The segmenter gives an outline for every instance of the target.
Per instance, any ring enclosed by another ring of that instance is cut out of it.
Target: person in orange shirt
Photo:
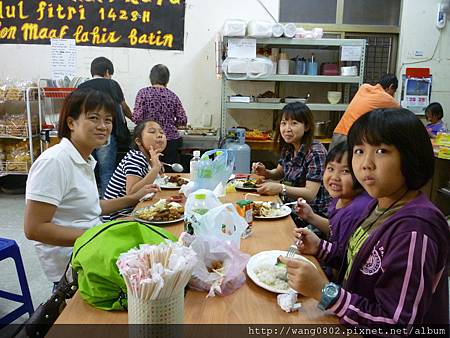
[[[347,135],[350,128],[358,118],[372,110],[380,108],[400,108],[400,104],[393,98],[398,86],[398,80],[396,76],[392,74],[385,74],[375,86],[368,84],[362,84],[349,104],[345,112],[336,127],[333,134],[332,142],[329,149],[333,148],[336,144],[347,140]]]

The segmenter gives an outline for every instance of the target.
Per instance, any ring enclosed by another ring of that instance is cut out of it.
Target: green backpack
[[[126,287],[125,282],[120,274],[116,264],[119,255],[143,244],[158,244],[167,239],[177,241],[176,237],[162,228],[133,221],[116,220],[101,224],[90,229],[77,239],[74,245],[71,264],[73,269],[78,275],[78,285],[81,297],[88,303],[103,310],[127,310]]]

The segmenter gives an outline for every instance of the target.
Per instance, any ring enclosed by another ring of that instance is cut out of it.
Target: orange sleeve
[[[384,91],[381,85],[372,86],[368,84],[363,84],[353,98],[335,129],[334,132],[340,134],[347,135],[350,128],[359,117],[372,110],[380,108],[400,108],[399,103],[394,98]]]

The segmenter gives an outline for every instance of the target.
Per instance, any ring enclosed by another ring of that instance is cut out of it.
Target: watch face
[[[325,289],[325,293],[328,297],[333,298],[337,296],[339,291],[338,287],[334,284],[331,283],[327,285]]]

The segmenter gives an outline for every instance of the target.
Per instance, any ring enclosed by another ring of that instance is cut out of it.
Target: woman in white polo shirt
[[[94,149],[106,144],[112,129],[112,124],[115,108],[112,99],[107,95],[99,91],[90,89],[79,89],[70,94],[65,100],[60,115],[58,132],[61,142],[42,153],[32,166],[29,173],[26,190],[26,203],[24,229],[27,238],[36,241],[35,247],[44,272],[52,283],[59,281],[69,261],[74,242],[87,229],[101,223],[100,216],[135,205],[141,197],[150,192],[159,191],[156,185],[147,185],[136,193],[112,200],[99,200],[94,171],[96,162],[91,155]]]

